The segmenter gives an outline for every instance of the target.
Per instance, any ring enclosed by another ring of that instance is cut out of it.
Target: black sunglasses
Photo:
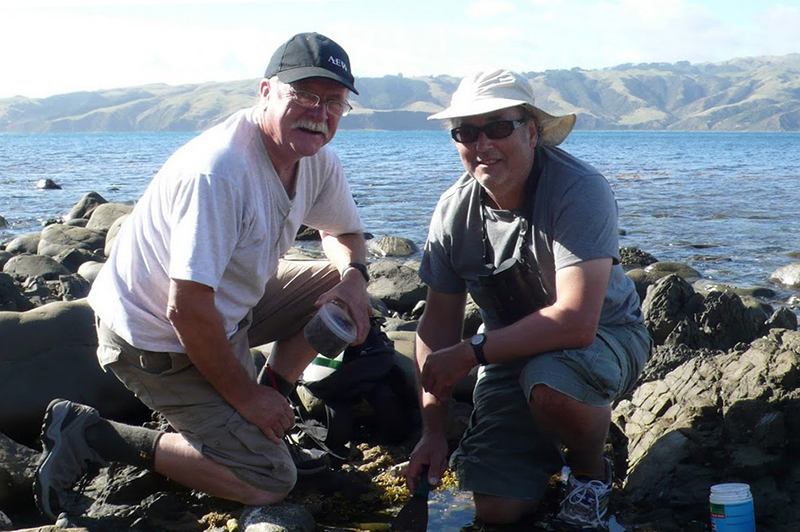
[[[518,120],[505,120],[492,122],[480,127],[469,125],[464,125],[451,129],[451,136],[456,142],[463,143],[471,143],[477,141],[481,132],[485,134],[488,139],[496,140],[505,138],[509,136],[518,128],[526,122],[525,118]]]

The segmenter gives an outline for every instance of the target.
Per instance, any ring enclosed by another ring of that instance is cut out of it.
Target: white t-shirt
[[[261,139],[255,108],[237,112],[223,123],[205,132],[175,152],[157,174],[122,227],[110,257],[93,284],[88,300],[97,315],[111,329],[132,345],[143,350],[185,352],[166,316],[170,278],[198,282],[214,289],[216,307],[222,316],[228,337],[236,331],[239,322],[263,295],[266,283],[276,272],[279,258],[291,247],[301,223],[335,235],[363,231],[363,226],[337,156],[326,145],[316,155],[300,159],[295,197],[289,198],[276,173]]]

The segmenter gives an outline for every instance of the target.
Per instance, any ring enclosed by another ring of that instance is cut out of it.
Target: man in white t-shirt
[[[37,468],[35,487],[37,503],[44,514],[56,520],[73,485],[89,468],[115,461],[151,469],[187,486],[217,496],[257,506],[282,501],[296,483],[297,469],[283,436],[294,424],[294,414],[285,396],[316,354],[303,337],[303,327],[318,306],[332,300],[347,310],[357,326],[357,343],[364,341],[370,331],[364,230],[337,156],[326,146],[334,136],[341,117],[349,113],[348,92],[357,93],[347,53],[334,41],[313,32],[294,36],[275,51],[260,84],[258,105],[241,111],[184,145],[162,167],[121,229],[113,251],[94,284],[88,299],[97,316],[100,364],[111,371],[150,408],[163,414],[176,431],[165,433],[102,419],[95,409],[63,400],[53,400],[45,415],[42,438],[44,449]],[[290,249],[301,223],[319,230],[328,261],[286,261],[281,258]],[[249,346],[275,341],[260,386]]]

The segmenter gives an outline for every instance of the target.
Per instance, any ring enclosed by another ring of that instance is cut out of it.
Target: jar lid
[[[357,333],[356,325],[344,308],[332,302],[328,302],[321,307],[318,313],[326,325],[335,335],[348,344],[352,343],[356,339]]]

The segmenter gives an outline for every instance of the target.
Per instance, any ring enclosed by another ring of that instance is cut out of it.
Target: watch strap
[[[484,366],[489,364],[485,356],[483,349],[483,343],[485,343],[485,339],[484,342],[480,344],[475,344],[469,341],[469,343],[473,350],[474,355],[479,364]]]
[[[353,268],[359,271],[367,283],[371,282],[369,274],[367,267],[364,263],[356,262],[350,262],[342,272],[342,277],[348,269]]]

